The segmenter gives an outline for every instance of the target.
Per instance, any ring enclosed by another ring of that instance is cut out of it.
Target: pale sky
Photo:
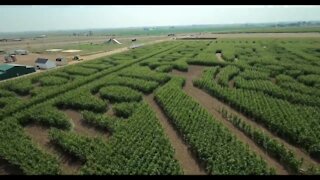
[[[51,6],[36,6],[27,5],[23,6],[0,6],[0,32],[11,32],[45,30],[64,30],[94,28],[106,28],[129,27],[180,25],[205,24],[219,24],[242,23],[257,23],[272,22],[295,21],[299,21],[320,20],[320,6],[229,6],[214,6],[208,5],[204,6],[186,5],[162,5],[156,6],[152,5],[126,6],[122,5],[118,6],[114,5],[98,6],[73,6],[69,5]]]

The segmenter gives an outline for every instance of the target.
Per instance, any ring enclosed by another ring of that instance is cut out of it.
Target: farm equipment
[[[73,57],[73,60],[79,60],[77,61],[83,60],[79,55],[77,55]]]
[[[15,55],[13,54],[9,54],[11,55],[5,55],[4,60],[5,63],[16,62],[17,60]]]

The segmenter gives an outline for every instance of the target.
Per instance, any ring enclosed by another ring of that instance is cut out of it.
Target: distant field
[[[267,175],[271,174],[292,175],[320,174],[320,48],[320,37],[278,38],[246,38],[223,38],[216,40],[174,40],[147,46],[108,56],[13,80],[0,83],[0,174],[104,174],[111,175],[126,174],[165,175],[188,174],[231,175]],[[85,51],[98,51],[105,48],[97,45],[78,45]],[[78,46],[71,46],[73,50]]]
[[[274,25],[267,25],[251,24],[243,25],[231,24],[229,25],[203,25],[185,26],[157,27],[145,28],[141,27],[135,28],[126,28],[104,29],[98,29],[92,30],[94,36],[74,36],[71,34],[76,33],[83,34],[88,32],[88,30],[59,31],[39,32],[10,33],[0,33],[0,38],[19,38],[23,37],[28,38],[32,38],[40,34],[45,34],[49,37],[58,38],[64,37],[68,39],[72,38],[77,39],[94,38],[98,37],[115,36],[139,36],[137,37],[145,36],[166,35],[172,33],[177,33],[175,34],[184,33],[202,33],[206,32],[211,33],[244,33],[248,32],[252,33],[257,32],[271,32],[275,33],[282,32],[293,32],[291,33],[300,32],[320,32],[320,25],[296,26],[280,26],[274,27]]]

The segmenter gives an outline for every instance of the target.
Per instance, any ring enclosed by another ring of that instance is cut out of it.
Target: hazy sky
[[[63,30],[74,29],[97,28],[131,27],[142,26],[182,25],[201,24],[218,24],[241,23],[276,22],[287,21],[295,21],[320,20],[320,6],[207,6],[182,6],[178,5],[164,6],[110,6],[70,6],[66,5],[54,6],[35,6],[28,5],[24,6],[0,6],[0,32],[5,32],[43,30]]]

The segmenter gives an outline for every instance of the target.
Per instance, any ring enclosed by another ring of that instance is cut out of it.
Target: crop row
[[[174,78],[155,92],[155,99],[160,106],[186,141],[196,153],[200,160],[205,163],[206,169],[208,173],[213,174],[269,174],[274,172],[268,168],[264,160],[251,152],[242,142],[238,141],[234,135],[221,124],[216,121],[213,117],[208,114],[209,113],[181,90],[184,83],[184,79]]]

